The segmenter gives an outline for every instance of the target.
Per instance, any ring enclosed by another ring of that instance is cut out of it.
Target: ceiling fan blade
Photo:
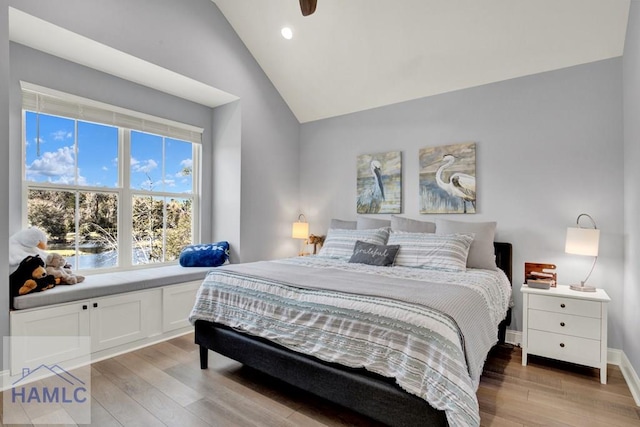
[[[307,16],[310,15],[315,12],[317,3],[317,0],[299,0],[302,13],[303,16]]]

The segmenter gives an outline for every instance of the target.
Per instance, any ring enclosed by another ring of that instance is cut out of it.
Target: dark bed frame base
[[[295,352],[261,338],[244,334],[219,324],[199,320],[195,324],[195,343],[200,346],[200,362],[202,370],[208,368],[208,350],[214,351],[255,369],[335,403],[353,410],[390,426],[447,426],[445,413],[430,406],[426,401],[404,391],[392,379],[371,373],[363,369],[355,369],[332,363],[322,361],[314,357]],[[510,243],[495,243],[497,264],[512,282],[512,248]],[[511,310],[500,325],[498,333],[499,342],[504,343],[506,328],[511,322]]]
[[[200,361],[202,370],[207,368],[208,348],[221,354],[320,397],[348,408],[391,426],[447,426],[445,413],[434,409],[424,400],[407,393],[398,387],[392,379],[373,374],[363,369],[346,368],[340,365],[324,362],[316,358],[295,352],[257,337],[250,337],[224,326],[201,321],[196,321],[196,343],[200,345]]]

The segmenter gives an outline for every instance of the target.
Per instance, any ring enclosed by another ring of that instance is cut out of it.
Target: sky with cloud
[[[81,185],[115,188],[118,182],[118,130],[114,127],[78,121],[77,132],[77,147],[75,135],[75,120],[40,114],[39,119],[35,113],[26,112],[26,139],[25,143],[26,157],[25,167],[27,180],[38,182],[69,184],[77,183]],[[131,131],[131,187],[137,189],[185,193],[192,192],[192,176],[184,173],[185,168],[190,168],[192,164],[192,145],[186,142],[139,132]]]

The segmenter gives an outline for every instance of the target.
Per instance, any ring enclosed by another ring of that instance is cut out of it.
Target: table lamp
[[[565,252],[571,254],[575,254],[589,256],[593,256],[594,258],[592,266],[586,278],[578,284],[570,285],[570,289],[577,291],[588,292],[595,292],[596,288],[592,286],[586,286],[585,284],[589,278],[596,264],[598,254],[600,230],[597,229],[595,222],[590,215],[583,213],[578,216],[576,221],[577,227],[569,227],[567,230]],[[585,228],[580,225],[580,218],[585,217],[591,221],[593,228]]]
[[[297,221],[293,223],[292,228],[292,238],[297,239],[303,239],[301,251],[298,253],[301,257],[304,253],[304,247],[305,243],[309,236],[309,224],[306,220],[306,217],[302,214],[300,214]]]

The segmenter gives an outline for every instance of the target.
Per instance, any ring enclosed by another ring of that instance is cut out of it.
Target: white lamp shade
[[[565,252],[567,253],[590,256],[598,256],[600,229],[578,228],[574,227],[567,229]]]
[[[297,221],[293,223],[292,230],[292,238],[299,239],[307,239],[309,235],[309,224],[310,223]]]

